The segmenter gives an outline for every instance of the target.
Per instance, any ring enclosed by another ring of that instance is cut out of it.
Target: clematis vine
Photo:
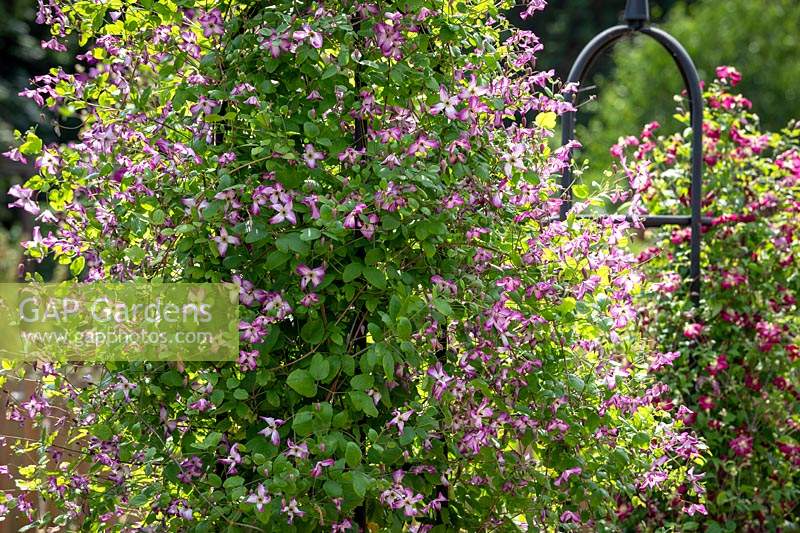
[[[513,29],[505,17],[512,4],[466,0],[451,10],[435,2],[274,2],[264,9],[238,0],[222,6],[196,2],[97,3],[80,0],[42,1],[40,21],[52,25],[53,47],[70,37],[84,43],[75,75],[60,70],[35,78],[25,97],[82,126],[76,142],[45,147],[33,131],[22,133],[7,155],[36,163],[40,175],[12,190],[10,202],[40,218],[24,250],[29,258],[66,266],[72,284],[105,281],[230,283],[238,297],[238,349],[225,361],[130,361],[104,366],[78,385],[70,366],[0,369],[4,388],[25,379],[36,394],[7,400],[9,419],[36,426],[51,442],[69,442],[76,452],[55,458],[50,450],[21,441],[9,445],[29,466],[18,471],[18,487],[43,487],[49,513],[39,513],[27,488],[7,502],[42,530],[69,523],[96,530],[112,528],[221,531],[232,528],[281,530],[553,530],[569,526],[619,530],[621,507],[633,518],[644,516],[658,498],[678,498],[668,509],[705,504],[700,476],[688,468],[704,463],[702,443],[691,433],[720,413],[682,407],[675,392],[661,384],[667,365],[682,365],[687,347],[654,347],[637,328],[654,319],[637,308],[637,298],[648,290],[636,256],[625,248],[632,225],[622,217],[558,219],[562,194],[557,181],[577,143],[556,151],[547,148],[560,115],[573,109],[574,88],[535,66],[543,44],[534,33]],[[636,191],[627,198],[634,221],[659,183],[656,129],[645,140],[619,146],[626,155]],[[785,322],[732,307],[739,327],[755,328],[767,355],[784,356],[791,334]],[[738,352],[716,349],[727,361],[702,360],[702,394],[722,403],[722,380],[739,372]],[[737,126],[736,151],[766,153],[770,144],[742,123]],[[759,376],[759,386],[790,394],[792,373]],[[780,232],[772,241],[785,262],[792,256],[790,232]],[[753,197],[752,213],[771,213],[782,199]],[[667,277],[659,294],[679,294],[684,284]],[[711,328],[709,319],[681,311],[671,315]],[[744,99],[720,98],[719,109],[745,109]],[[517,6],[526,17],[543,10],[544,0]],[[792,435],[783,431],[779,453],[794,453]],[[724,269],[747,273],[748,281],[731,285],[735,292],[756,283],[749,269]],[[772,305],[792,306],[789,288]],[[786,153],[783,173],[794,172],[794,157]],[[725,441],[753,432],[739,426]],[[95,465],[85,473],[79,463],[89,457]],[[691,340],[699,348],[713,330]],[[594,197],[574,207],[589,210]]]

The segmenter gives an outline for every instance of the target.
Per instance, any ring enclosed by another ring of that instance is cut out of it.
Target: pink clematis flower
[[[706,509],[704,505],[700,504],[689,504],[683,508],[683,512],[689,515],[689,516],[693,516],[697,513],[704,515],[708,514]]]
[[[265,506],[271,502],[271,497],[267,493],[266,489],[263,484],[259,484],[255,492],[251,493],[245,501],[248,503],[255,504],[256,508],[259,512],[263,511]]]
[[[293,224],[297,223],[296,215],[293,210],[293,203],[291,198],[286,198],[283,203],[273,203],[271,206],[277,213],[268,220],[272,225],[287,221]]]
[[[191,114],[196,114],[201,113],[205,115],[211,114],[219,104],[218,101],[209,99],[201,95],[198,99],[197,103],[190,107]]]
[[[698,400],[698,404],[702,409],[707,411],[715,407],[715,403],[711,397],[703,395]]]
[[[260,417],[268,425],[258,433],[269,439],[274,446],[279,446],[280,442],[280,436],[278,430],[278,428],[286,422],[281,419],[277,419],[270,417]]]
[[[325,271],[324,267],[319,267],[312,269],[303,264],[299,264],[296,269],[296,273],[301,276],[301,289],[305,290],[310,283],[313,289],[314,288],[318,287],[324,279]]]
[[[720,66],[716,68],[716,77],[720,80],[729,82],[732,87],[737,85],[741,81],[742,77],[736,68],[728,66]]]
[[[242,371],[254,371],[257,367],[257,362],[259,354],[258,350],[244,351],[246,350],[241,350],[237,361]]]
[[[220,230],[220,235],[213,238],[213,239],[217,244],[217,248],[220,256],[224,257],[226,254],[229,245],[240,245],[240,240],[238,237],[228,234],[227,230],[223,226]]]
[[[310,472],[310,476],[313,478],[317,478],[321,476],[322,472],[322,469],[328,467],[332,466],[335,462],[335,460],[331,458],[320,461],[317,462]]]
[[[675,352],[656,353],[650,366],[649,369],[651,372],[656,371],[666,366],[671,366],[674,361],[680,357],[680,352],[674,351]]]
[[[753,437],[746,434],[741,434],[729,442],[731,450],[738,456],[743,457],[748,456],[752,452],[753,446]]]
[[[307,459],[309,455],[308,445],[304,442],[299,444],[295,444],[290,438],[287,442],[288,449],[285,453],[286,457],[295,457],[299,459]]]
[[[260,47],[263,49],[268,50],[270,54],[273,58],[277,58],[283,53],[289,51],[291,43],[286,33],[281,33],[279,34],[273,30],[269,34],[260,41]]]
[[[453,120],[464,120],[466,117],[466,110],[459,111],[455,108],[462,102],[458,94],[450,95],[444,85],[441,85],[439,90],[440,102],[432,107],[430,111],[432,115],[437,115],[443,112],[448,119]]]
[[[431,139],[424,134],[421,134],[409,147],[407,150],[407,155],[417,155],[421,157],[424,157],[428,155],[428,151],[438,148],[440,144],[437,140]]]
[[[433,380],[433,387],[432,392],[435,399],[440,401],[442,396],[447,389],[449,385],[453,380],[454,378],[448,375],[444,369],[441,362],[438,362],[428,369],[427,373]]]
[[[235,475],[237,472],[237,465],[241,464],[242,460],[240,453],[238,451],[238,443],[234,443],[231,447],[229,451],[229,455],[224,458],[218,459],[218,462],[228,465],[227,474],[231,475]]]
[[[211,37],[214,35],[222,35],[224,32],[224,28],[220,11],[217,7],[212,10],[202,14],[198,19],[203,29],[203,33],[205,37]]]
[[[582,469],[579,467],[575,467],[564,470],[554,483],[555,486],[559,486],[567,481],[571,477],[574,475],[579,475],[582,473]]]
[[[8,194],[18,199],[9,205],[9,207],[19,207],[28,212],[34,215],[38,215],[40,213],[40,209],[37,203],[34,199],[36,193],[34,190],[22,187],[19,185],[14,185],[9,189]]]
[[[299,302],[301,306],[306,307],[311,307],[319,302],[319,296],[315,293],[308,293]]]
[[[317,203],[319,198],[315,195],[310,195],[305,197],[301,202],[308,207],[310,211],[311,218],[315,220],[319,219],[321,215]]]
[[[684,326],[683,334],[686,338],[691,339],[695,339],[699,338],[702,334],[704,329],[703,325],[698,323],[691,323]]]
[[[395,416],[387,423],[387,427],[396,426],[400,434],[402,434],[404,430],[405,424],[415,412],[412,408],[402,414],[398,409],[394,409],[393,413]]]
[[[295,498],[293,498],[287,503],[285,499],[282,502],[281,512],[287,515],[287,521],[290,525],[296,517],[301,517],[305,515],[305,512],[300,509],[297,502]]]
[[[317,162],[325,159],[324,153],[316,150],[312,144],[306,144],[304,153],[303,158],[306,163],[308,167],[313,169],[317,167]]]

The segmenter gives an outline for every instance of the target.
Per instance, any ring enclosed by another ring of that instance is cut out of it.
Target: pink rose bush
[[[707,493],[704,511],[693,516],[708,531],[764,531],[797,529],[800,474],[800,369],[798,345],[800,338],[797,299],[800,289],[798,270],[800,222],[800,131],[795,122],[779,133],[762,132],[749,100],[734,91],[740,73],[730,67],[719,67],[716,78],[705,89],[705,168],[703,214],[713,220],[703,231],[703,303],[694,310],[688,299],[688,235],[684,229],[666,228],[652,234],[655,245],[639,255],[652,282],[640,298],[645,334],[657,341],[658,350],[676,354],[672,364],[659,372],[686,408],[684,420],[700,434],[710,448],[710,458],[704,468]],[[640,137],[631,139],[615,150],[620,155],[620,169],[645,168],[650,184],[640,192],[651,213],[689,212],[689,144],[684,134],[656,138],[650,125]],[[653,501],[650,512],[631,516],[659,525],[677,515],[666,506]],[[686,124],[688,112],[680,115]]]
[[[41,428],[41,442],[4,441],[27,462],[8,471],[18,486],[4,505],[28,516],[33,527],[63,526],[106,531],[285,531],[609,529],[659,494],[673,494],[688,516],[705,511],[699,462],[703,449],[666,387],[649,368],[672,364],[674,356],[652,352],[638,333],[635,298],[642,284],[635,257],[623,249],[629,225],[618,220],[588,221],[573,214],[560,223],[557,175],[569,164],[567,150],[548,148],[557,117],[571,108],[569,88],[533,67],[541,42],[529,32],[510,30],[498,6],[487,2],[245,3],[144,2],[120,4],[51,0],[41,3],[41,19],[52,25],[55,39],[74,34],[87,47],[76,74],[59,71],[36,78],[28,94],[45,107],[84,122],[78,142],[44,147],[31,131],[11,153],[41,162],[38,175],[14,190],[15,205],[39,216],[37,231],[25,246],[29,256],[68,265],[75,282],[150,280],[236,283],[240,294],[241,354],[226,364],[142,362],[106,364],[89,380],[74,381],[70,365],[42,363],[35,368],[36,392],[31,398],[9,398],[8,418]],[[19,381],[25,370],[12,369],[2,379]],[[39,514],[35,499],[46,498],[50,513]],[[532,16],[546,4],[536,0],[525,11]]]

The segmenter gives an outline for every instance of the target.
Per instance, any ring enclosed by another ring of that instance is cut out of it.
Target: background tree
[[[722,64],[735,65],[743,74],[741,89],[754,103],[765,127],[775,129],[785,124],[787,119],[800,116],[800,90],[796,81],[800,78],[800,36],[796,30],[800,25],[800,4],[794,0],[776,0],[769,2],[701,0],[688,6],[684,1],[675,5],[661,26],[681,41],[693,58],[703,80],[712,80],[715,67]],[[635,134],[641,124],[655,120],[672,129],[677,127],[670,118],[675,112],[676,104],[672,96],[684,87],[669,55],[658,44],[649,39],[635,39],[633,43],[626,42],[617,47],[613,56],[615,66],[611,74],[602,74],[595,79],[597,100],[583,108],[584,126],[578,128],[578,138],[586,140],[584,155],[591,160],[593,170],[605,169],[611,160],[608,149],[621,135]]]

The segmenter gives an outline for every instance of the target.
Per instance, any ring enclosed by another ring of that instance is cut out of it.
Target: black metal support
[[[626,6],[624,17],[624,19],[629,27],[634,27],[641,28],[650,21],[650,13],[648,0],[628,0]]]
[[[691,221],[692,217],[689,215],[652,215],[644,217],[638,217],[638,221],[645,227],[661,227],[671,225],[686,227],[691,226]],[[576,218],[596,220],[609,219],[608,215],[587,215],[581,214]],[[712,226],[714,219],[711,217],[701,217],[701,225],[706,226]],[[633,217],[629,215],[620,217],[629,222],[633,222]],[[551,220],[558,220],[558,217],[555,217]]]
[[[615,43],[624,37],[638,32],[654,39],[671,54],[681,74],[689,96],[692,133],[691,215],[687,216],[678,216],[642,217],[644,225],[650,227],[676,224],[691,226],[690,267],[691,296],[694,303],[699,304],[701,276],[700,265],[701,225],[704,221],[701,216],[703,156],[703,100],[699,77],[696,69],[690,56],[679,42],[669,34],[660,29],[649,26],[649,0],[628,0],[625,12],[625,25],[615,26],[600,33],[586,45],[577,58],[569,74],[568,83],[580,83],[599,56]],[[566,169],[562,177],[562,184],[564,200],[559,213],[563,221],[572,206],[572,175],[570,169]],[[562,143],[565,145],[574,139],[576,112],[570,112],[563,115]]]

